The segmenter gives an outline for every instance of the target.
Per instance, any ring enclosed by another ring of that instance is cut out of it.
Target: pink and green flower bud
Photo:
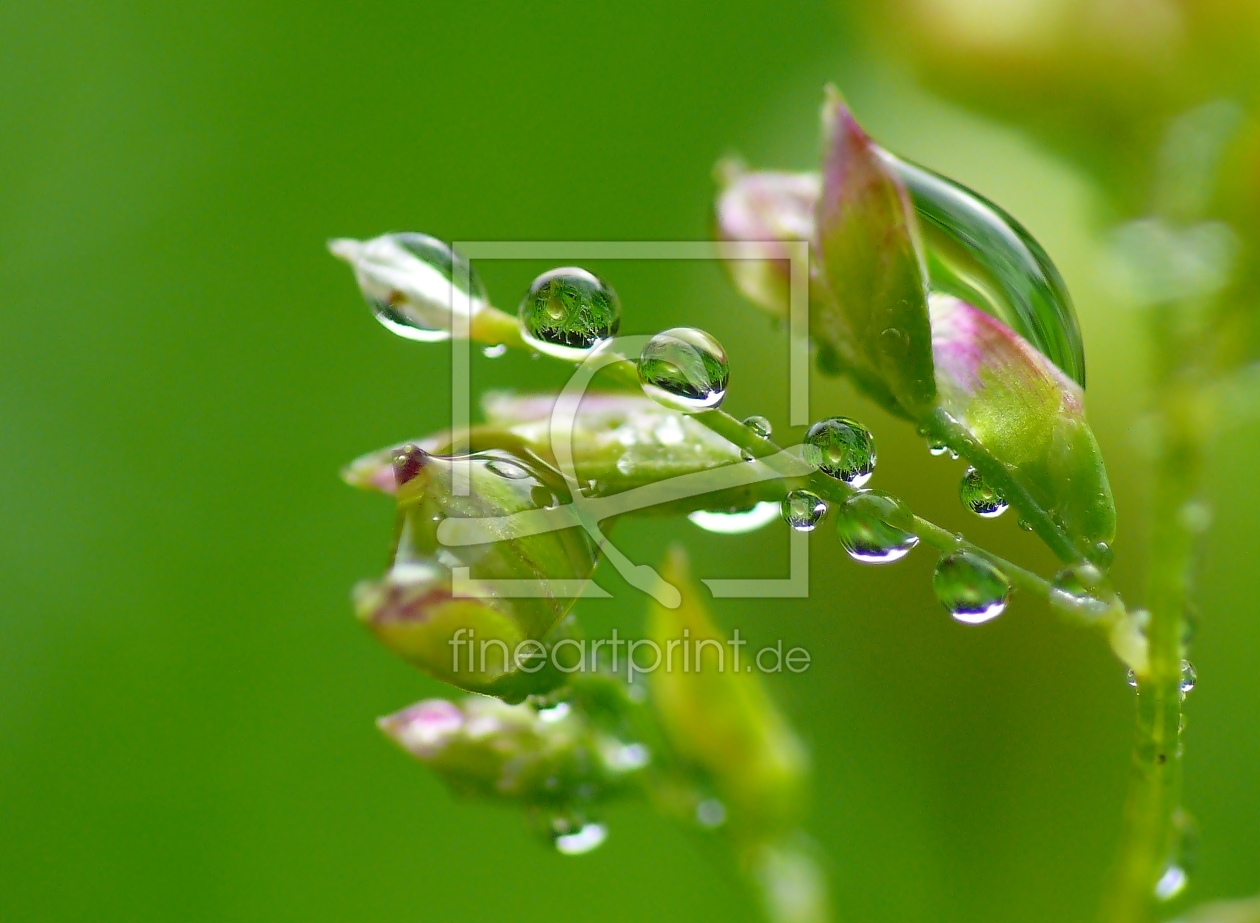
[[[655,603],[649,611],[648,636],[665,652],[674,644],[671,663],[664,663],[652,673],[650,693],[662,730],[679,757],[707,777],[729,810],[730,823],[748,834],[791,828],[801,818],[809,763],[803,746],[772,701],[748,658],[753,657],[721,634],[705,608],[682,549],[674,547],[662,567],[662,576],[682,591],[682,605],[672,610]],[[679,639],[688,640],[690,651],[680,653]],[[691,658],[684,670],[683,653]]]
[[[432,456],[411,445],[398,453],[394,466],[399,514],[398,538],[392,568],[381,580],[362,583],[354,593],[357,615],[387,647],[435,678],[467,690],[517,699],[555,684],[556,677],[537,644],[568,611],[595,568],[597,549],[577,525],[536,534],[515,534],[507,517],[555,506],[561,487],[535,462],[503,451],[478,453],[463,459]],[[447,546],[438,539],[439,525],[448,520],[466,520],[485,535],[485,541]],[[468,478],[467,495],[456,493],[453,484],[461,469]]]
[[[514,802],[534,806],[588,804],[604,800],[631,785],[649,762],[646,750],[595,731],[578,711],[563,704],[541,712],[528,705],[509,705],[493,698],[475,697],[456,703],[438,699],[424,701],[377,721],[379,729],[396,744],[433,769],[459,794]],[[626,748],[632,749],[638,758],[626,759]]]
[[[1085,419],[1083,390],[1030,344],[996,318],[952,296],[934,295],[931,300],[933,347],[939,408],[968,430],[987,453],[1000,462],[1065,531],[1082,552],[1115,536],[1115,507],[1099,447]]]
[[[832,89],[823,107],[824,143],[822,191],[816,209],[816,251],[821,263],[811,284],[811,335],[821,346],[833,351],[859,384],[890,409],[914,419],[922,415],[934,397],[931,336],[926,300],[928,283],[916,214],[906,188],[856,121],[838,94]]]
[[[747,248],[738,258],[727,258],[726,265],[737,286],[745,296],[781,319],[787,320],[790,303],[790,267],[787,241],[807,242],[813,238],[815,205],[821,188],[820,176],[806,173],[762,172],[746,173],[735,164],[723,164],[718,169],[725,183],[716,202],[716,225],[719,239],[726,242],[746,244]],[[748,248],[755,250],[755,258],[748,252]]]

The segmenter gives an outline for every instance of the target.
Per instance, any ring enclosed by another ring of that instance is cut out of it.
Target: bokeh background
[[[1075,295],[1088,348],[1090,415],[1109,462],[1121,518],[1115,575],[1127,598],[1141,599],[1143,534],[1142,409],[1146,400],[1143,317],[1110,290],[1097,260],[1111,199],[1056,150],[1054,117],[1028,136],[938,95],[958,87],[897,43],[896,8],[808,2],[489,3],[45,0],[0,6],[0,920],[25,921],[755,920],[753,906],[706,849],[640,805],[614,808],[608,844],[588,857],[564,858],[539,845],[513,810],[459,802],[376,733],[372,719],[442,690],[379,647],[350,616],[349,588],[383,568],[392,525],[390,503],[343,486],[336,473],[354,455],[448,423],[447,350],[396,340],[372,320],[325,239],[415,228],[449,239],[696,239],[710,236],[713,162],[736,151],[758,166],[812,167],[822,84],[834,80],[883,144],[970,184],[1020,217],[1055,257]],[[752,638],[809,648],[811,671],[769,682],[813,751],[817,787],[810,829],[822,847],[841,920],[1054,921],[1091,919],[1115,848],[1132,734],[1133,696],[1106,645],[1024,598],[983,629],[955,625],[933,599],[926,551],[886,569],[850,563],[827,528],[815,534],[810,600],[720,605],[719,618]],[[1258,424],[1237,421],[1218,440],[1207,476],[1215,514],[1200,575],[1199,687],[1188,700],[1186,800],[1202,834],[1188,901],[1260,891],[1260,684]],[[732,355],[731,412],[765,414],[786,430],[786,342],[711,263],[595,265],[621,292],[629,333],[686,323],[710,329]],[[977,523],[956,502],[961,463],[929,458],[920,439],[832,380],[814,379],[813,412],[855,414],[874,428],[881,452],[875,485],[1029,565],[1052,565],[1011,518]],[[735,539],[708,535],[682,520],[628,522],[618,543],[635,561],[656,561],[669,538],[684,538],[702,576],[783,575],[787,539],[775,528]],[[523,357],[476,358],[477,387],[544,387],[561,381],[558,368]],[[605,571],[614,600],[582,604],[590,623],[636,630],[645,602]],[[539,266],[505,263],[481,267],[496,302],[511,309]],[[1250,93],[1256,59],[1224,45],[1215,58]]]

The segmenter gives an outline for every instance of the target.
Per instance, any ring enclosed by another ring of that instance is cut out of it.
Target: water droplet
[[[537,709],[537,715],[540,721],[544,723],[551,724],[557,723],[564,720],[571,713],[571,705],[566,701],[559,701],[553,705],[543,708]]]
[[[707,531],[718,534],[741,534],[754,531],[779,518],[780,505],[770,501],[763,501],[748,509],[719,511],[700,510],[689,514],[688,518],[694,524]]]
[[[1114,553],[1108,542],[1100,541],[1090,547],[1086,554],[1087,558],[1105,572],[1110,570],[1114,557]]]
[[[826,513],[828,508],[826,503],[819,495],[804,489],[796,489],[787,493],[782,502],[780,510],[782,518],[797,532],[808,532],[813,530]]]
[[[959,493],[962,503],[975,514],[985,518],[995,518],[1007,510],[1008,504],[999,490],[988,483],[976,468],[969,466],[960,483]]]
[[[720,827],[726,821],[727,813],[724,804],[716,798],[709,798],[699,802],[696,807],[696,821],[702,827],[709,829]]]
[[[514,480],[518,480],[531,477],[530,471],[522,465],[510,460],[499,458],[490,458],[485,463],[485,469],[501,477]]]
[[[1198,678],[1196,668],[1187,660],[1181,660],[1181,673],[1180,690],[1183,695],[1188,693],[1194,689],[1197,683]]]
[[[525,341],[539,351],[564,359],[580,361],[602,341],[616,335],[621,322],[621,304],[614,290],[592,273],[576,267],[562,267],[544,273],[535,279],[519,307],[518,314]]]
[[[626,453],[619,458],[616,464],[617,471],[623,475],[628,476],[632,474],[636,467],[634,458],[631,453]]]
[[[919,216],[925,244],[931,289],[957,297],[1001,319],[1083,387],[1085,383],[1084,349],[1077,319],[1065,284],[1047,253],[1018,221],[975,192],[934,173],[884,152],[883,156],[907,186]]]
[[[1129,669],[1126,673],[1126,683],[1132,688],[1138,688],[1138,680],[1135,672],[1133,669]]]
[[[610,748],[604,754],[605,761],[610,769],[619,772],[629,772],[644,768],[649,764],[651,757],[648,747],[641,743],[620,744]]]
[[[669,329],[652,337],[643,350],[637,362],[639,379],[645,393],[664,406],[690,414],[717,408],[723,402],[729,380],[729,367],[723,347],[712,337],[700,329],[682,327]]]
[[[508,348],[506,344],[486,345],[482,350],[483,356],[490,359],[498,358],[506,354]]]
[[[1154,892],[1157,899],[1164,901],[1171,900],[1183,891],[1188,882],[1188,876],[1184,869],[1175,864],[1170,864],[1165,869],[1155,886]]]
[[[1097,567],[1089,563],[1079,563],[1065,568],[1058,572],[1052,580],[1049,595],[1049,601],[1052,607],[1067,613],[1086,618],[1097,618],[1111,610],[1107,603],[1092,594],[1102,582],[1102,575]]]
[[[909,510],[900,500],[878,491],[870,490],[854,494],[838,507],[836,518],[837,533],[842,545],[852,559],[865,563],[890,563],[905,557],[919,542],[918,536],[897,525],[909,525],[913,518]]]
[[[441,241],[423,234],[407,232],[384,235],[367,241],[337,240],[329,242],[332,252],[351,264],[364,297],[379,322],[392,332],[407,339],[424,342],[438,342],[450,339],[453,309],[472,313],[489,303],[485,286],[465,258]]]
[[[552,491],[543,485],[535,485],[531,490],[531,501],[539,508],[546,509],[551,508],[557,505],[558,501]]]
[[[949,447],[943,442],[932,440],[928,440],[928,450],[931,455],[935,457],[939,457],[949,452]]]
[[[979,555],[963,550],[958,550],[944,555],[937,564],[933,580],[935,593],[943,605],[957,621],[967,624],[980,624],[991,620],[1002,614],[1006,607],[1010,592],[1010,581],[995,565]]]
[[[758,436],[764,439],[770,437],[772,433],[772,425],[766,417],[759,415],[751,415],[742,421],[745,426]]]
[[[876,464],[876,452],[873,436],[862,423],[843,417],[833,417],[812,424],[805,437],[805,460],[829,476],[843,481],[855,488],[860,488],[869,480]]]
[[[605,842],[608,832],[604,824],[589,822],[567,832],[556,832],[552,838],[557,851],[564,855],[581,855],[593,851]]]
[[[756,456],[752,452],[747,449],[740,449],[740,457],[743,462],[752,462],[756,460]]]
[[[1022,530],[1028,532],[1032,532],[1034,528],[1033,524],[1026,519],[1020,518],[1018,521],[1018,527]]]

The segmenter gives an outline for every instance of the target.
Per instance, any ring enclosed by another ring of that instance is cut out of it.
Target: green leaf
[[[915,213],[906,189],[853,118],[840,96],[830,89],[823,111],[824,133],[823,184],[816,214],[817,251],[822,263],[811,285],[810,333],[819,344],[834,353],[860,384],[889,409],[915,419],[931,404],[935,391],[927,298],[927,281]]]

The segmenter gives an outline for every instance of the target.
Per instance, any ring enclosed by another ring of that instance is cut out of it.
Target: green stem
[[[1180,804],[1182,765],[1180,733],[1182,711],[1181,674],[1183,630],[1190,569],[1197,534],[1182,513],[1198,492],[1203,469],[1206,419],[1200,388],[1184,374],[1192,367],[1183,345],[1165,335],[1159,344],[1163,349],[1163,385],[1156,394],[1160,439],[1154,461],[1151,542],[1147,578],[1150,620],[1147,628],[1149,671],[1138,674],[1137,731],[1117,874],[1103,914],[1107,923],[1147,923],[1154,918],[1156,885],[1176,850],[1175,814]]]

